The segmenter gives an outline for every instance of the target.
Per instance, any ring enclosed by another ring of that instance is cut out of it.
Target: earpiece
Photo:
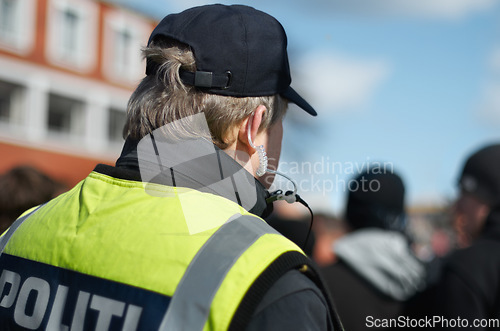
[[[248,141],[251,147],[256,149],[258,154],[259,160],[259,166],[256,172],[257,177],[261,177],[267,172],[279,175],[291,181],[294,187],[294,191],[288,191],[284,194],[282,190],[278,190],[272,193],[270,197],[265,200],[269,203],[278,200],[284,200],[290,203],[300,201],[300,197],[297,194],[297,185],[292,179],[285,175],[281,173],[274,170],[268,169],[268,159],[263,145],[257,146],[252,142],[251,135],[252,121],[250,118],[248,121],[248,129],[247,131]]]
[[[256,149],[258,154],[259,162],[259,166],[255,174],[259,177],[263,176],[266,173],[268,164],[268,159],[263,145],[257,146],[256,147],[251,138],[251,126],[252,124],[250,119],[249,118],[248,125],[248,141],[251,147]]]
[[[259,159],[259,166],[256,172],[256,175],[259,177],[263,176],[266,172],[268,164],[268,159],[263,145],[261,145],[257,147],[257,151]]]

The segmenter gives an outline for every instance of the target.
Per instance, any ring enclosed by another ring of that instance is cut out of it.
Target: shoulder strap
[[[250,288],[247,294],[242,301],[235,314],[231,322],[229,329],[230,331],[245,330],[251,319],[257,307],[267,292],[277,280],[287,272],[293,269],[299,269],[309,277],[322,292],[327,302],[332,319],[333,325],[335,330],[344,330],[333,303],[317,268],[311,260],[304,255],[297,251],[290,251],[283,254],[274,261],[259,277]]]
[[[208,319],[212,301],[226,275],[240,256],[258,239],[266,233],[277,233],[263,221],[254,216],[246,215],[239,215],[231,219],[222,226],[211,236],[194,257],[175,291],[166,314],[158,331],[173,330],[202,330]]]

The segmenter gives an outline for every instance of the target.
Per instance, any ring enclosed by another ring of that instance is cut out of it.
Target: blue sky
[[[286,119],[281,170],[290,173],[301,185],[302,196],[314,206],[341,213],[346,193],[338,183],[347,182],[353,177],[352,169],[361,168],[370,162],[388,162],[402,176],[407,188],[407,203],[411,205],[443,202],[454,197],[456,180],[465,157],[483,144],[494,141],[500,142],[500,0],[321,0],[271,1],[239,1],[269,13],[282,23],[288,35],[290,63],[292,68],[292,85],[318,110],[319,116],[315,119],[296,109],[291,109]],[[207,3],[202,1],[114,0],[141,9],[159,19],[172,12]],[[291,174],[297,170],[297,163],[303,171]]]

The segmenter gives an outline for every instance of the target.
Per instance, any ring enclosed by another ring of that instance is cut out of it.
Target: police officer
[[[314,109],[292,89],[286,47],[286,35],[281,25],[273,17],[247,6],[207,5],[165,17],[154,30],[143,53],[147,62],[146,75],[129,100],[125,130],[126,142],[115,167],[99,164],[93,172],[73,189],[18,219],[1,240],[0,274],[0,329],[5,330],[29,329],[68,330],[265,330],[333,330],[341,327],[315,268],[298,247],[268,226],[262,219],[270,212],[270,201],[284,197],[279,194],[272,195],[266,190],[272,181],[281,150],[282,120],[288,102],[293,102],[312,115],[316,115]]]

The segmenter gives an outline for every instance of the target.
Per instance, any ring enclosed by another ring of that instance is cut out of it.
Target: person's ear
[[[264,105],[259,105],[252,114],[247,117],[240,125],[238,136],[239,143],[244,147],[246,151],[249,155],[253,155],[256,151],[255,146],[258,144],[255,141],[257,137],[261,123],[262,123],[266,108]],[[251,141],[250,143],[249,138]]]

